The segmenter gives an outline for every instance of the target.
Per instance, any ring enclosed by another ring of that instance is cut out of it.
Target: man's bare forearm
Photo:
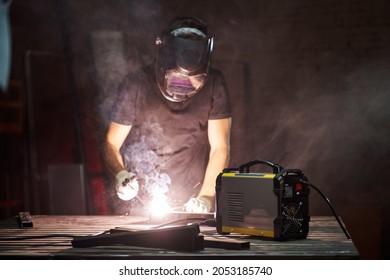
[[[111,178],[114,178],[118,172],[124,169],[124,165],[122,157],[118,150],[112,145],[106,142],[102,145],[101,153],[104,164],[107,172]]]
[[[229,159],[229,154],[230,154],[228,149],[217,149],[210,154],[209,162],[207,166],[203,183],[200,191],[197,197],[206,197],[212,202],[214,198],[215,194],[215,189],[216,179],[220,172],[228,165]]]

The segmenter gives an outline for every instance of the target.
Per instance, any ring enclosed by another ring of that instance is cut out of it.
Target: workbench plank
[[[0,259],[156,259],[167,258],[208,259],[237,258],[260,259],[359,259],[359,254],[351,239],[346,237],[334,217],[311,217],[308,236],[306,239],[282,241],[277,241],[256,237],[249,237],[244,235],[234,234],[224,236],[218,235],[213,227],[201,226],[201,235],[207,236],[224,240],[238,240],[250,242],[250,248],[246,250],[228,250],[220,248],[208,248],[198,251],[184,252],[132,246],[116,245],[85,248],[72,248],[71,242],[73,237],[97,235],[118,227],[124,227],[149,229],[156,225],[146,224],[144,217],[119,216],[51,216],[40,215],[32,217],[35,226],[31,228],[22,228],[12,227],[12,223],[0,223]]]

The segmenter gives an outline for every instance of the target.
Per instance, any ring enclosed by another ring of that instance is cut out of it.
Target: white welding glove
[[[193,197],[184,205],[185,209],[186,212],[199,213],[206,213],[210,212],[211,208],[211,203],[208,199],[200,197],[201,198],[197,198]]]
[[[130,200],[137,196],[139,189],[139,187],[137,179],[135,174],[127,171],[125,170],[121,170],[123,171],[118,172],[115,178],[115,184],[118,197],[123,200]]]

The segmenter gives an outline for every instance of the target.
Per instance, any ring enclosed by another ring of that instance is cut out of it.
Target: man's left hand
[[[199,198],[192,198],[184,205],[185,209],[186,212],[199,213],[206,213],[210,212],[212,206],[210,201],[206,198],[201,197]]]

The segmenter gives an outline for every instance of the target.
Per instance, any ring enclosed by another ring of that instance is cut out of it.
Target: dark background
[[[9,8],[12,34],[12,62],[10,91],[2,99],[20,104],[21,118],[14,118],[23,129],[0,132],[1,174],[0,205],[1,215],[5,217],[23,210],[36,214],[51,214],[49,190],[56,184],[50,184],[51,167],[80,165],[83,169],[76,179],[85,198],[85,214],[113,214],[117,201],[108,185],[99,157],[99,149],[108,121],[108,116],[118,83],[125,74],[153,60],[155,48],[154,42],[160,31],[173,16],[197,16],[206,21],[215,37],[216,47],[213,59],[214,66],[224,71],[230,90],[233,107],[232,156],[230,166],[234,167],[254,159],[268,159],[288,168],[299,168],[307,175],[310,181],[324,192],[345,222],[362,257],[366,259],[390,258],[390,211],[388,206],[390,194],[388,172],[390,165],[390,111],[388,104],[390,100],[390,2],[386,0],[297,0],[293,1],[285,0],[204,0],[198,1],[176,0],[104,0],[52,0],[14,0]],[[318,194],[312,190],[310,197],[310,215],[331,215],[330,209]],[[66,197],[66,181],[70,176],[59,178],[64,189],[58,190],[71,206],[74,199]]]

